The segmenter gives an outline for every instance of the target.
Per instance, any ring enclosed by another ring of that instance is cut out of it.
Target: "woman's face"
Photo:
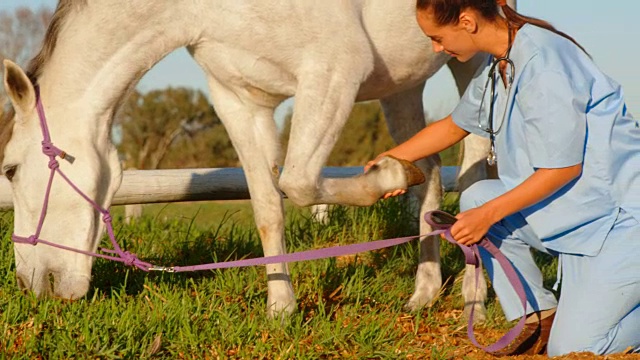
[[[446,25],[442,26],[437,24],[435,17],[431,9],[417,11],[417,20],[418,24],[426,36],[430,38],[434,52],[444,52],[456,58],[462,62],[466,62],[480,51],[474,43],[470,33],[468,25],[462,21],[454,25]]]

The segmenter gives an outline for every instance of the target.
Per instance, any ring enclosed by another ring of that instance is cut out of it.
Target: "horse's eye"
[[[17,169],[17,165],[12,165],[14,166],[8,166],[4,168],[4,174],[9,181],[11,181],[15,175]]]

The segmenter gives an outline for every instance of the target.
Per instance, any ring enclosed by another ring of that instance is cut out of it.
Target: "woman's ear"
[[[471,13],[467,11],[463,11],[460,15],[459,20],[459,26],[460,26],[466,31],[471,34],[475,34],[476,33],[478,29],[478,25],[476,17]]]

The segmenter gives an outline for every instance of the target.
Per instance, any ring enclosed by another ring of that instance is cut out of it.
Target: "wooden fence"
[[[188,201],[235,200],[249,199],[249,194],[245,177],[241,168],[212,168],[208,169],[142,170],[129,170],[124,172],[122,185],[115,195],[113,205],[160,203]],[[323,171],[323,176],[337,178],[350,177],[363,173],[363,167],[325,167]],[[4,210],[13,208],[10,183],[4,176],[0,176],[0,209]],[[445,191],[455,191],[456,187],[455,178],[459,167],[443,167],[441,172],[442,182]]]

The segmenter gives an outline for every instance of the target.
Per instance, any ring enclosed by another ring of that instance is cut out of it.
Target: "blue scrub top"
[[[499,127],[506,109],[503,126],[496,137],[496,147],[499,178],[509,190],[520,184],[539,168],[561,168],[583,163],[583,171],[580,177],[565,186],[547,199],[520,211],[547,248],[560,252],[593,256],[598,254],[621,208],[640,221],[640,125],[627,110],[621,86],[601,72],[589,57],[577,46],[565,38],[545,29],[527,23],[519,30],[512,46],[510,57],[515,66],[515,76],[511,90],[507,91],[502,81],[497,81],[494,109],[494,129]],[[490,87],[486,92],[482,112],[480,106],[491,62],[479,70],[452,114],[454,122],[466,131],[488,137],[481,127],[487,128]]]

